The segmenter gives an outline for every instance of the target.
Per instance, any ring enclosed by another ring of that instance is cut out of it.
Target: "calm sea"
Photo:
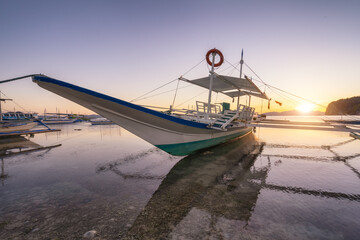
[[[95,239],[360,239],[360,140],[355,140],[346,133],[257,128],[253,134],[186,157],[174,157],[156,148],[116,125],[92,126],[87,122],[68,125],[56,125],[63,131],[36,135],[32,138],[18,138],[0,142],[1,177],[0,182],[0,239],[81,239],[87,231],[96,230]],[[287,117],[291,119],[307,121],[320,118]],[[54,147],[35,151],[28,150],[50,146]]]

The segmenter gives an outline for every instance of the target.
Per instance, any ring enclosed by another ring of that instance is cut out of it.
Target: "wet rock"
[[[87,239],[91,239],[94,238],[97,232],[94,230],[92,230],[87,232],[82,236]]]

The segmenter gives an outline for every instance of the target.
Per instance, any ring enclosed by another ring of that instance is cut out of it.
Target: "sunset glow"
[[[296,107],[296,110],[300,111],[302,113],[308,113],[314,110],[315,106],[314,104],[309,103],[305,103],[303,104],[302,104]]]
[[[0,11],[0,32],[2,37],[0,41],[0,81],[35,73],[41,73],[53,78],[127,101],[134,99],[163,85],[181,76],[191,80],[209,75],[209,66],[203,60],[208,50],[215,47],[222,51],[226,62],[216,70],[218,74],[239,77],[239,61],[243,49],[245,64],[241,73],[253,79],[270,98],[280,100],[283,104],[270,103],[270,110],[266,103],[252,97],[251,104],[258,111],[284,111],[293,110],[299,100],[262,86],[259,77],[267,84],[326,106],[333,101],[358,95],[360,87],[359,74],[360,50],[358,42],[360,35],[358,30],[360,1],[346,4],[339,1],[291,1],[286,4],[261,0],[257,3],[238,1],[209,1],[205,4],[201,1],[114,1],[86,1],[86,8],[81,1],[2,1]],[[15,100],[4,103],[3,111],[34,111],[40,113],[44,110],[90,114],[91,111],[39,87],[29,79],[1,84],[3,96]],[[195,106],[197,100],[207,101],[208,95],[195,86],[183,89],[187,83],[181,82],[175,105],[184,108]],[[177,80],[153,93],[157,98],[146,98],[133,103],[169,107],[173,101]],[[220,94],[217,101],[230,102],[233,109],[237,102]],[[311,111],[311,106],[300,105],[297,109],[302,112]],[[217,12],[214,20],[209,20],[208,14],[214,10],[217,5]],[[210,32],[221,29],[221,31],[204,39]],[[242,97],[239,102],[246,105],[248,98]],[[241,29],[236,29],[238,22],[242,23]],[[254,20],[254,12],[260,13]],[[156,95],[167,90],[167,94]],[[334,61],[334,56],[342,61]]]

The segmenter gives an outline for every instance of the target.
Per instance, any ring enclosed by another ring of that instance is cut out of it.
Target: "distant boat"
[[[244,95],[258,97],[268,100],[268,97],[246,76],[243,77],[240,69],[240,77],[233,77],[216,74],[214,70],[223,63],[224,59],[222,53],[216,49],[211,49],[206,55],[207,63],[211,66],[210,75],[199,79],[190,80],[180,77],[180,80],[208,89],[209,93],[208,102],[196,101],[196,110],[170,109],[164,112],[158,111],[115,98],[42,75],[32,75],[33,81],[37,83],[39,86],[77,103],[89,109],[110,120],[159,148],[173,155],[188,155],[198,150],[213,146],[241,136],[246,135],[252,131],[252,127],[246,126],[243,123],[252,120],[255,109],[249,106],[246,106],[239,103],[239,97]],[[231,110],[229,103],[217,104],[211,104],[211,95],[213,92],[222,93],[232,98],[238,98],[236,108]],[[216,54],[221,58],[216,64],[215,62]],[[241,56],[241,70],[242,68],[243,60]]]
[[[55,118],[47,118],[41,121],[47,125],[52,124],[69,124],[73,123],[77,121],[77,119],[62,118],[58,118],[54,117]]]
[[[45,112],[43,116],[40,116],[41,122],[47,125],[50,124],[70,124],[75,122],[79,120],[76,118],[70,118],[68,114],[59,114],[61,113],[53,114],[47,114]]]
[[[76,117],[74,116],[76,115],[65,113],[46,113],[44,110],[44,115],[39,116],[38,119],[40,119],[42,123],[47,124],[45,125],[52,124],[69,124],[77,122],[81,120]]]
[[[38,125],[38,123],[33,121],[35,115],[31,114],[25,114],[21,112],[12,112],[2,113],[1,110],[1,103],[7,101],[12,101],[12,99],[4,99],[0,97],[0,133],[8,133],[18,131],[25,131],[29,130],[37,125]]]
[[[17,131],[25,131],[29,130],[39,124],[37,122],[29,121],[3,121],[1,122],[0,123],[0,133],[7,133]]]
[[[111,125],[115,124],[115,123],[105,118],[98,118],[90,120],[91,125]]]
[[[26,113],[19,111],[15,111],[17,112],[10,112],[2,113],[2,120],[6,121],[13,120],[25,120],[36,119],[37,117],[37,113]]]

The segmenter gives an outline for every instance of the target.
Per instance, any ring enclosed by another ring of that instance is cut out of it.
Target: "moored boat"
[[[5,99],[0,97],[0,134],[4,134],[13,132],[18,131],[25,131],[29,130],[37,125],[38,123],[33,121],[35,114],[25,114],[21,112],[12,112],[2,113],[2,108],[1,103],[7,101],[12,101],[12,99]]]
[[[98,118],[90,120],[91,125],[111,125],[115,124],[115,123],[105,118]]]
[[[52,124],[68,124],[73,123],[78,119],[74,119],[60,118],[47,118],[49,119],[45,119],[41,121],[47,125]]]
[[[26,113],[19,111],[15,111],[17,112],[8,112],[2,113],[2,120],[8,120],[6,121],[15,120],[29,120],[36,119],[37,117],[37,113]]]
[[[17,131],[25,131],[29,130],[39,124],[37,122],[29,121],[2,121],[4,122],[0,122],[0,133],[7,133]]]
[[[222,64],[224,59],[222,53],[216,49],[211,49],[206,55],[207,61],[211,68],[210,75],[202,78],[190,80],[181,77],[178,79],[202,87],[209,89],[208,102],[196,101],[196,110],[191,110],[180,113],[175,109],[170,108],[169,111],[162,112],[138,105],[55,79],[42,75],[33,75],[32,78],[39,86],[66,98],[87,108],[123,127],[134,134],[163,150],[174,155],[188,155],[198,150],[219,144],[231,139],[246,135],[251,132],[252,128],[244,125],[243,122],[251,121],[255,109],[249,106],[246,106],[239,103],[239,97],[245,95],[268,99],[268,98],[250,79],[245,76],[243,78],[240,67],[240,77],[233,77],[215,74],[215,68]],[[211,98],[212,92],[222,93],[232,98],[238,98],[236,109],[230,109],[228,104],[211,104]],[[215,58],[217,54],[221,60],[215,63]],[[242,67],[243,62],[242,58],[240,62]]]

